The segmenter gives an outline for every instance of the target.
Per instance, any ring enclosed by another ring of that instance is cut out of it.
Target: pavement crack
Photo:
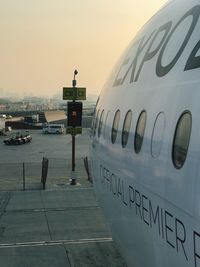
[[[69,257],[69,253],[64,245],[63,245],[67,258],[68,262],[70,267],[73,267],[74,265],[70,256]],[[68,265],[67,264],[67,266],[68,266]]]
[[[51,241],[52,239],[52,235],[51,234],[50,227],[48,219],[47,214],[45,207],[43,198],[41,193],[40,191],[40,195],[43,208],[44,212],[44,213],[46,220],[47,225],[50,238]]]
[[[1,219],[3,215],[6,211],[6,207],[7,207],[9,202],[11,198],[12,193],[11,192],[7,192],[6,194],[5,192],[5,195],[1,202],[0,211],[0,219]]]

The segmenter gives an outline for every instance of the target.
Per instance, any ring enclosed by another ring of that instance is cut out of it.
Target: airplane
[[[91,129],[90,144],[90,170],[98,200],[109,223],[113,239],[129,267],[200,267],[200,134],[200,0],[170,0],[144,25],[119,59],[103,88],[98,99]]]

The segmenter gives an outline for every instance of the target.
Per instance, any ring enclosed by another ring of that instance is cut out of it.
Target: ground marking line
[[[12,243],[8,243],[0,244],[0,249],[7,248],[12,248],[25,247],[42,246],[49,245],[47,246],[59,245],[76,244],[93,243],[98,243],[111,242],[114,240],[110,237],[106,237],[104,238],[100,238],[82,239],[62,240],[41,241],[35,242],[26,242]]]

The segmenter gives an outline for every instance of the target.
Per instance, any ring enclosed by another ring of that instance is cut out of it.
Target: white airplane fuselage
[[[101,93],[97,105],[91,133],[90,159],[91,171],[97,196],[107,218],[112,232],[113,237],[129,267],[200,267],[200,135],[200,0],[173,0],[166,5],[146,23],[133,40],[119,60]],[[123,130],[126,116],[129,111],[129,125]],[[144,123],[138,126],[142,112],[144,115]],[[118,110],[118,119],[115,117]],[[115,119],[116,125],[112,125]]]

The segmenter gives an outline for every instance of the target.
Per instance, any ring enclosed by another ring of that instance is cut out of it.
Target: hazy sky
[[[0,88],[0,92],[10,90],[17,92],[24,92],[38,96],[45,95],[51,95],[61,90],[63,86],[71,86],[71,81],[73,77],[73,72],[76,67],[79,72],[77,77],[78,85],[87,87],[87,93],[99,93],[115,62],[140,28],[167,0],[0,0]]]

